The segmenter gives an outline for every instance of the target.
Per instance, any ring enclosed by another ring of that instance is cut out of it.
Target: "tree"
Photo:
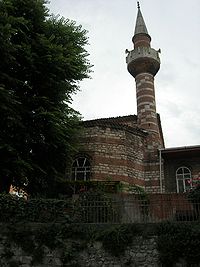
[[[7,191],[11,184],[22,188],[26,183],[26,190],[31,194],[42,194],[48,196],[54,196],[54,188],[58,182],[63,180],[67,164],[76,148],[77,141],[80,124],[80,115],[70,107],[71,97],[79,88],[78,82],[88,77],[91,66],[87,59],[88,54],[84,47],[88,42],[86,31],[72,21],[49,15],[45,0],[1,0],[0,5],[0,109],[1,118],[0,125],[1,129],[0,136],[0,192]]]

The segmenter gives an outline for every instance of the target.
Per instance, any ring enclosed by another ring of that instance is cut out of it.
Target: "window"
[[[182,193],[185,192],[191,188],[192,188],[191,176],[191,172],[189,168],[185,167],[179,167],[176,171],[176,175],[177,191],[178,193]]]
[[[72,171],[72,180],[77,181],[88,181],[90,178],[91,169],[89,160],[85,157],[79,157],[73,162]]]

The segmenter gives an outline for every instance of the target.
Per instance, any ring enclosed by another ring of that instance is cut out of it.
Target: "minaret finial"
[[[137,3],[137,8],[140,9],[140,4],[138,0]]]

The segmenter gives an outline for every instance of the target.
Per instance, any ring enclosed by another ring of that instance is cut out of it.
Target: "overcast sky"
[[[155,85],[157,112],[160,114],[166,147],[196,145],[200,145],[200,32],[200,0],[170,0],[166,1],[154,0],[140,0],[141,9],[148,31],[152,38],[151,46],[155,49],[161,49],[161,67],[155,78]],[[136,114],[136,101],[135,82],[133,77],[128,73],[125,58],[125,49],[133,49],[132,40],[137,12],[137,5],[135,0],[51,0],[49,6],[50,12],[74,20],[83,26],[88,32],[89,41],[90,45],[86,48],[90,55],[88,60],[94,65],[91,79],[80,82],[80,91],[73,98],[73,108],[79,111],[85,120],[92,119]]]

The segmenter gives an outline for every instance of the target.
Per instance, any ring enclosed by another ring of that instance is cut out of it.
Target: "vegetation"
[[[101,232],[97,235],[97,239],[101,241],[105,250],[106,251],[110,252],[112,255],[117,256],[123,254],[128,245],[131,245],[135,237],[142,233],[141,229],[138,225],[130,224],[132,225],[127,224],[127,225],[112,226]]]
[[[66,165],[76,148],[80,115],[69,106],[72,94],[78,90],[78,82],[88,77],[90,66],[87,59],[88,55],[84,47],[88,42],[85,30],[78,26],[72,21],[49,15],[45,0],[1,0],[0,5],[0,52],[1,56],[0,67],[0,111],[1,115],[0,128],[0,192],[8,192],[11,184],[20,188],[25,186],[28,193],[32,195],[41,195],[47,197],[56,197],[65,175]]]
[[[200,203],[200,184],[198,184],[198,185],[189,191],[187,196],[189,200],[193,203]]]
[[[200,184],[198,184],[188,192],[187,196],[189,200],[190,201],[192,202],[194,210],[194,216],[197,218],[199,218],[200,214]]]
[[[41,198],[27,200],[20,198],[7,194],[0,194],[0,223],[27,222],[41,222],[39,223],[56,222],[65,221],[65,223],[70,222],[70,215],[72,215],[70,202],[66,200],[46,199],[39,199]]]
[[[157,231],[158,236],[157,247],[160,254],[160,259],[163,267],[170,267],[181,259],[187,263],[187,266],[195,266],[200,263],[200,255],[199,251],[200,241],[200,225],[198,224],[171,223],[167,222],[168,223],[162,223],[158,228],[158,233]]]

